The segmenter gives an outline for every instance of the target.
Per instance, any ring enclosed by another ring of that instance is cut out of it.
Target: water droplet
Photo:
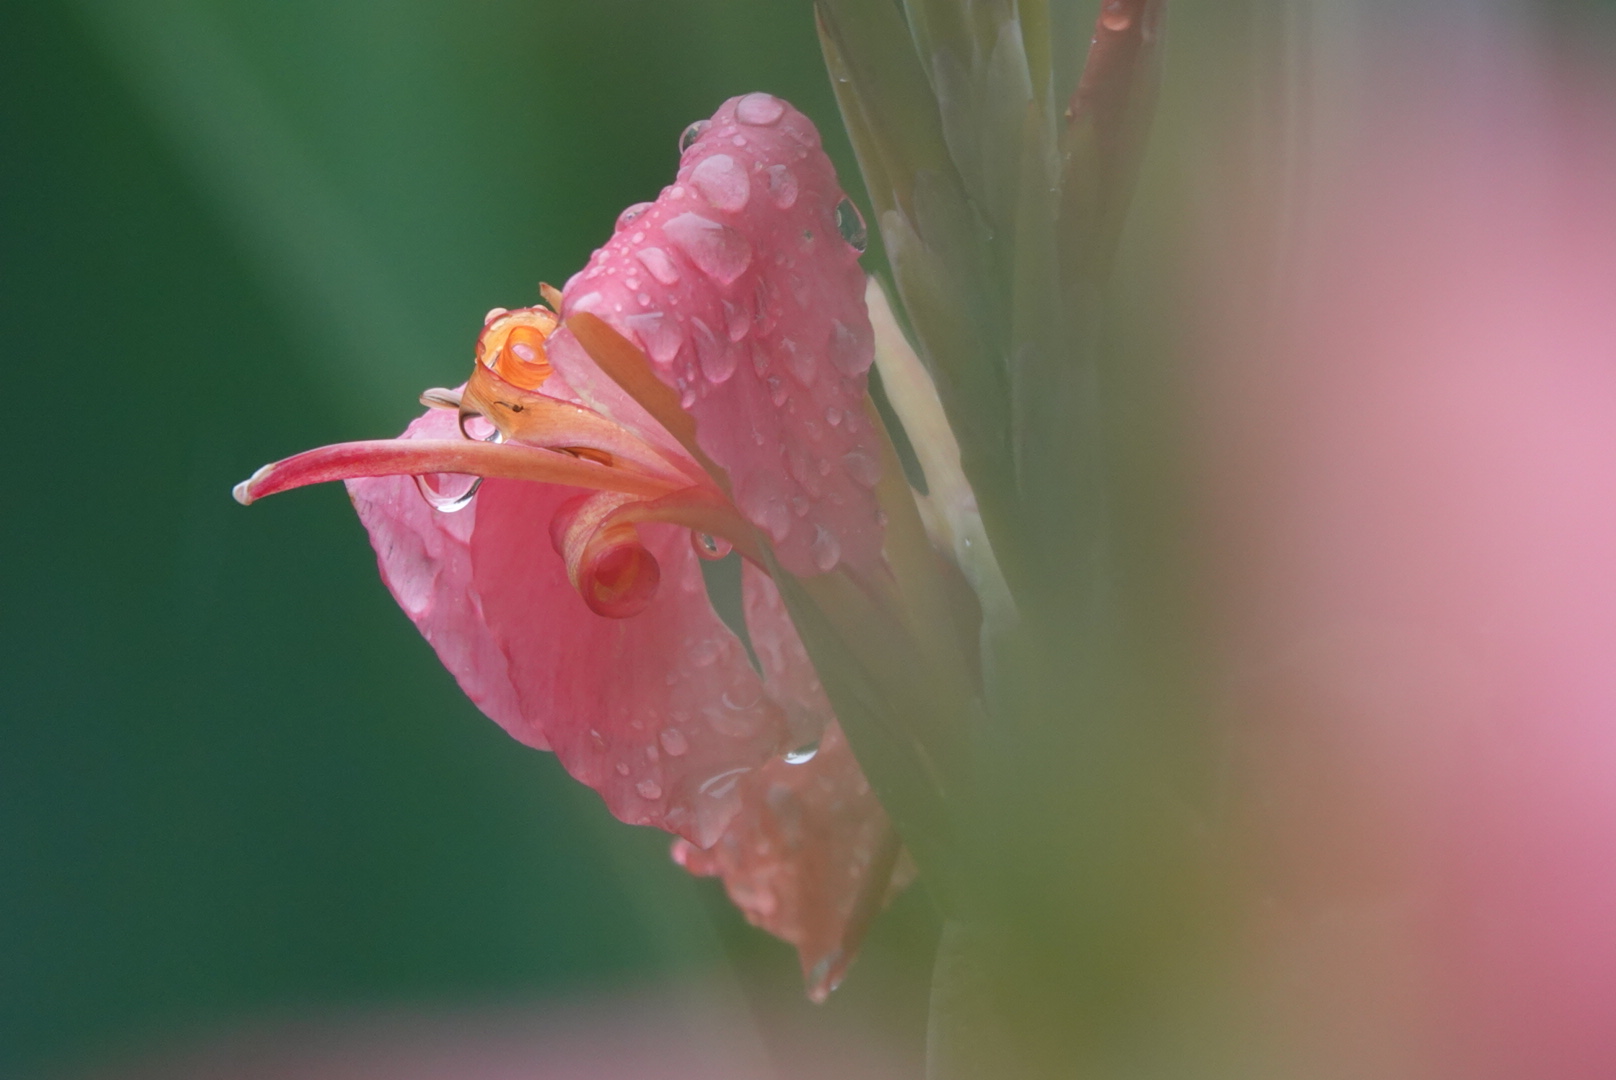
[[[863,337],[838,320],[834,322],[827,346],[827,352],[832,363],[839,372],[850,378],[857,377],[868,370],[873,360],[873,338]]]
[[[746,237],[736,230],[694,213],[687,212],[673,218],[664,225],[664,233],[686,253],[700,271],[722,284],[730,284],[745,272],[751,261],[752,249]]]
[[[485,314],[484,321],[485,326],[491,323],[496,319],[509,313],[507,308],[499,307],[493,307]]]
[[[673,285],[679,282],[679,272],[665,251],[658,247],[648,247],[636,251],[636,257],[651,275],[663,285]]]
[[[453,513],[464,509],[471,504],[482,482],[482,477],[467,475],[442,473],[418,475],[414,477],[417,488],[425,501],[435,510],[442,513]]]
[[[699,785],[698,791],[713,798],[723,798],[731,792],[745,774],[751,771],[750,766],[742,766],[727,770],[710,777]]]
[[[760,471],[746,478],[741,487],[736,504],[748,519],[767,533],[775,543],[782,543],[790,532],[793,523],[791,514],[778,487],[785,482],[783,477]]]
[[[724,706],[734,711],[743,711],[750,710],[758,704],[762,697],[762,690],[761,683],[753,681],[725,690],[721,696],[721,701]]]
[[[623,777],[627,777],[630,773],[630,768],[626,762],[619,762],[615,767],[616,772]]]
[[[772,403],[777,407],[783,405],[787,400],[789,392],[782,378],[777,375],[768,375],[766,383],[770,391]]]
[[[637,335],[650,358],[656,363],[666,364],[672,361],[684,343],[684,335],[674,322],[661,312],[646,312],[625,317],[623,321],[627,328]]]
[[[794,205],[798,196],[798,182],[793,172],[785,164],[774,164],[769,167],[766,174],[767,189],[771,200],[778,209],[787,209]]]
[[[689,751],[689,743],[684,734],[676,728],[664,728],[659,734],[659,741],[664,751],[671,757],[680,757]]]
[[[841,423],[843,412],[837,407],[832,405],[826,407],[825,414],[825,421],[834,428]]]
[[[816,741],[784,754],[785,763],[791,765],[800,765],[805,764],[813,760],[819,751],[819,742]]]
[[[702,135],[710,125],[710,121],[704,119],[693,122],[685,128],[680,137],[678,145],[681,154],[687,151]]]
[[[881,471],[879,463],[870,455],[859,449],[849,451],[842,456],[842,463],[851,477],[859,484],[867,488],[873,488],[879,483]]]
[[[738,353],[728,342],[720,341],[717,334],[699,317],[693,317],[691,321],[694,331],[693,337],[699,364],[706,379],[713,384],[722,384],[732,376],[738,363]]]
[[[1105,0],[1100,17],[1100,23],[1107,30],[1114,32],[1126,31],[1132,25],[1132,16],[1128,9],[1129,0]]]
[[[754,341],[751,347],[751,355],[753,370],[760,379],[768,369],[769,359],[767,352],[760,344]]]
[[[814,537],[810,545],[810,553],[817,568],[824,573],[833,570],[840,558],[840,545],[834,533],[822,526],[816,526]]]
[[[648,778],[639,782],[636,786],[636,790],[641,797],[647,800],[657,800],[661,798],[663,793],[661,786],[654,780]]]
[[[817,372],[817,365],[813,355],[800,347],[796,341],[790,338],[782,338],[779,345],[787,370],[805,387],[812,386]]]
[[[648,211],[653,208],[654,204],[649,202],[640,202],[627,207],[619,216],[616,225],[616,231],[621,231],[627,226],[642,216]]]
[[[750,197],[750,182],[744,170],[728,154],[714,154],[704,159],[694,167],[690,177],[692,184],[713,207],[727,213],[737,212],[744,208]]]
[[[651,302],[651,297],[646,292],[639,292],[636,297],[637,303],[642,307],[648,307]]]
[[[766,126],[776,123],[784,113],[784,105],[780,100],[766,93],[759,92],[746,95],[737,104],[735,112],[736,118],[744,123],[756,126]]]
[[[695,666],[700,667],[709,666],[716,662],[723,650],[719,641],[711,638],[704,638],[692,645],[689,651],[690,662]]]
[[[737,304],[726,299],[722,301],[725,319],[726,332],[731,342],[740,342],[747,334],[750,327],[750,317],[743,305]]]
[[[733,545],[726,539],[709,534],[693,531],[691,535],[693,546],[696,552],[701,558],[709,560],[717,560],[726,557],[733,549]]]
[[[867,227],[861,213],[851,199],[844,196],[835,208],[836,223],[839,233],[848,244],[861,254],[866,250],[868,241]]]
[[[808,498],[803,495],[799,494],[793,496],[791,500],[791,508],[798,518],[805,517],[811,508],[811,504]]]

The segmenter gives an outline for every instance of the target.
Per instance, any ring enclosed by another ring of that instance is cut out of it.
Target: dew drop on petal
[[[791,751],[785,754],[783,760],[790,765],[801,765],[812,761],[816,756],[819,750],[819,743],[816,741],[807,745]]]
[[[647,247],[636,251],[636,257],[646,269],[656,280],[664,285],[673,285],[679,282],[679,272],[665,251],[658,247]]]
[[[691,535],[692,545],[698,556],[706,560],[718,560],[724,558],[733,550],[733,546],[728,540],[705,533],[693,531]]]
[[[806,350],[800,347],[796,341],[790,338],[783,338],[780,342],[779,348],[783,356],[787,370],[805,387],[812,385],[817,373],[817,366],[814,356]]]
[[[652,209],[654,204],[647,202],[640,202],[627,207],[619,216],[616,225],[616,231],[621,231],[630,224],[645,214],[648,210]]]
[[[616,772],[621,776],[626,777],[630,774],[630,768],[626,762],[619,762],[615,767]]]
[[[788,209],[795,204],[798,196],[798,182],[794,173],[785,164],[774,164],[769,167],[766,174],[767,189],[771,200],[778,209]]]
[[[746,237],[736,230],[694,213],[686,212],[671,219],[664,226],[664,233],[682,249],[700,271],[722,284],[731,284],[749,267],[752,257],[752,248]]]
[[[837,407],[832,405],[826,407],[825,414],[826,422],[833,427],[837,426],[841,423],[842,417],[842,411]]]
[[[844,196],[837,205],[835,211],[836,221],[839,233],[848,244],[861,254],[866,250],[868,242],[867,227],[861,214],[851,199]]]
[[[781,377],[777,375],[768,375],[766,382],[770,392],[772,402],[777,408],[785,403],[789,395],[789,391]]]
[[[731,342],[739,342],[746,336],[749,330],[751,320],[743,305],[725,299],[723,303],[726,331]]]
[[[815,527],[815,534],[810,546],[810,553],[817,568],[824,573],[833,570],[840,558],[840,545],[834,533],[822,526]]]
[[[867,488],[873,488],[879,483],[881,471],[879,464],[874,457],[862,450],[856,449],[849,451],[842,456],[842,463],[851,477],[859,484]]]
[[[715,331],[708,327],[698,316],[692,319],[696,352],[702,373],[709,382],[715,385],[725,383],[734,373],[738,360],[737,350],[725,341],[721,341]]]
[[[681,154],[688,150],[701,136],[710,125],[710,121],[703,119],[694,122],[687,126],[681,134],[678,146]]]
[[[745,95],[736,105],[735,116],[739,121],[754,126],[766,126],[776,123],[784,113],[783,103],[778,99],[766,93],[757,92]]]
[[[639,782],[636,786],[636,790],[641,797],[648,800],[656,800],[661,798],[663,793],[661,786],[654,780],[648,778]]]
[[[671,757],[680,757],[689,751],[689,744],[685,735],[679,729],[669,727],[661,731],[658,738],[663,750]]]
[[[850,378],[860,375],[867,371],[873,361],[873,341],[866,341],[840,321],[836,320],[826,347],[830,360],[838,371]]]
[[[662,312],[646,312],[625,317],[623,322],[640,340],[647,353],[654,362],[664,364],[671,362],[684,343],[683,332]]]
[[[694,167],[690,178],[693,186],[714,208],[727,213],[737,212],[744,208],[750,197],[750,181],[744,169],[728,154],[715,154],[705,158]]]
[[[453,513],[464,509],[471,504],[482,482],[482,477],[457,474],[426,474],[414,476],[417,488],[425,501],[435,510],[442,513]]]

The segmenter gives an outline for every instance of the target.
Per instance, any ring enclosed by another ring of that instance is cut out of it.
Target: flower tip
[[[232,496],[236,502],[244,506],[251,505],[256,499],[254,488],[259,481],[267,474],[272,467],[271,465],[265,465],[257,470],[247,479],[234,486],[232,490]]]

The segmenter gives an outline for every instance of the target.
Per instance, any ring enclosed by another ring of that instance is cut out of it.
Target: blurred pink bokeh
[[[1284,1061],[1306,1063],[1309,1075],[1588,1079],[1616,1077],[1616,92],[1515,28],[1407,24],[1369,45],[1375,79],[1320,107],[1309,181],[1289,231],[1284,269],[1257,255],[1232,275],[1226,259],[1202,258],[1203,297],[1218,346],[1197,376],[1207,416],[1205,485],[1234,690],[1235,744],[1251,796],[1245,809],[1254,904],[1252,966]]]

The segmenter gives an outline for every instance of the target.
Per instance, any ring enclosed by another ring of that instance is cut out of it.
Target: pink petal
[[[472,585],[470,540],[481,496],[462,512],[445,514],[430,508],[409,476],[351,479],[345,485],[376,550],[382,578],[397,602],[422,633],[469,698],[489,717],[520,741],[539,749],[550,749],[541,726],[523,715],[507,662],[484,618],[480,601]],[[408,440],[460,438],[455,414],[434,408],[411,423],[401,438]]]
[[[629,823],[654,825],[710,846],[740,809],[739,780],[787,747],[785,714],[766,697],[740,643],[713,612],[687,530],[657,523],[641,527],[643,543],[660,565],[660,588],[645,610],[626,620],[594,615],[575,590],[550,535],[551,520],[578,489],[531,482],[489,479],[466,510],[448,515],[429,509],[408,476],[351,480],[348,487],[377,551],[384,581],[474,702],[515,737],[530,745],[552,748],[572,775],[600,792],[614,815]],[[413,422],[405,438],[441,437],[457,423],[453,415],[436,410]]]
[[[743,603],[748,633],[764,675],[766,691],[785,711],[789,720],[792,745],[801,746],[817,741],[827,725],[836,721],[816,671],[797,632],[774,581],[752,562],[742,562]]]
[[[638,213],[625,213],[616,234],[567,286],[563,315],[592,312],[642,347],[660,380],[680,393],[682,406],[696,419],[699,445],[729,475],[737,505],[750,521],[770,536],[782,566],[798,575],[828,571],[843,561],[865,566],[879,558],[882,539],[873,487],[879,478],[880,446],[863,406],[873,345],[857,251],[838,231],[838,207],[845,199],[811,122],[784,102],[766,95],[751,95],[724,103],[684,155],[676,183]],[[550,358],[583,397],[632,427],[643,418],[619,414],[611,389],[562,341]]]
[[[767,698],[741,644],[713,611],[688,530],[659,523],[640,527],[641,541],[660,567],[660,587],[647,608],[628,619],[604,618],[590,611],[571,584],[550,539],[549,522],[574,492],[546,485],[489,480],[477,497],[477,521],[470,545],[475,590],[481,596],[484,616],[507,659],[524,716],[536,718],[562,763],[574,777],[601,793],[612,813],[627,823],[656,825],[705,846],[713,843],[740,808],[738,781],[786,747],[785,714]]]
[[[888,898],[900,847],[887,818],[835,723],[826,729],[817,754],[799,765],[777,758],[746,779],[742,791],[746,809],[709,851],[676,840],[673,857],[694,875],[723,877],[729,896],[752,923],[796,946],[811,997],[820,1002],[833,990],[850,963],[869,924]]]

